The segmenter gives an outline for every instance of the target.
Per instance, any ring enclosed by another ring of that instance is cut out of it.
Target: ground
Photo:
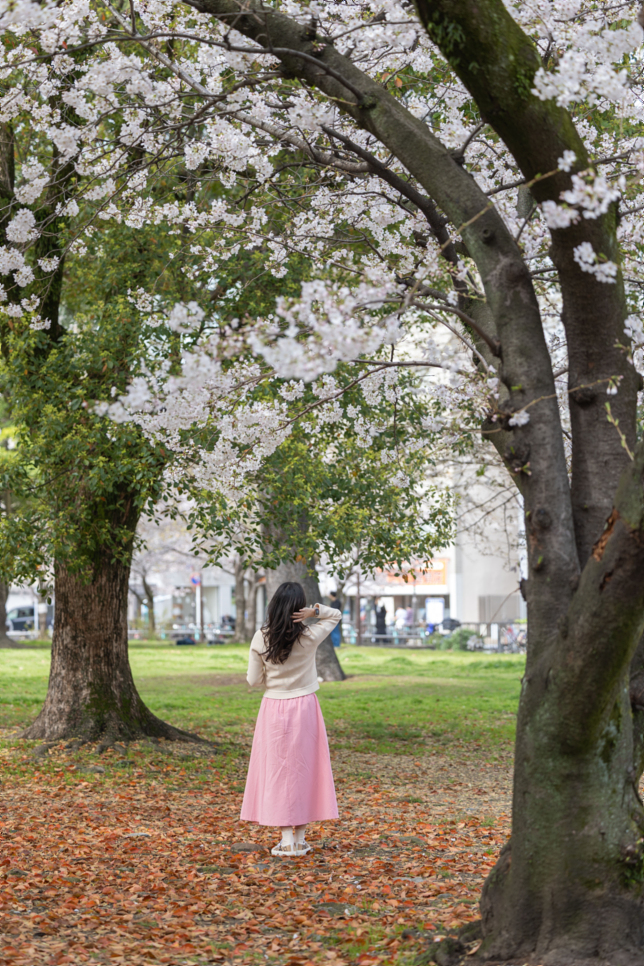
[[[321,686],[320,699],[328,729],[342,821],[310,827],[311,854],[296,861],[271,857],[276,831],[239,823],[238,817],[259,695],[249,693],[243,677],[246,647],[178,648],[162,644],[139,644],[132,647],[133,673],[145,702],[160,716],[212,739],[213,748],[142,742],[97,753],[96,746],[46,748],[14,739],[17,728],[34,716],[44,696],[49,655],[46,646],[1,654],[0,710],[3,806],[0,821],[0,962],[18,966],[52,966],[65,963],[155,964],[346,964],[423,964],[434,939],[477,917],[479,888],[509,832],[512,737],[523,661],[519,656],[342,648],[341,655],[349,680]]]

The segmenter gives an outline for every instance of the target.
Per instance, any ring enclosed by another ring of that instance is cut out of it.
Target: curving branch
[[[569,356],[570,415],[573,442],[571,487],[576,539],[580,561],[585,563],[611,509],[612,497],[628,458],[618,437],[605,418],[603,393],[588,394],[579,388],[592,380],[621,376],[621,388],[612,405],[631,451],[635,445],[636,387],[637,374],[618,345],[624,343],[623,323],[627,312],[622,276],[619,272],[615,284],[606,284],[580,269],[574,257],[575,248],[587,241],[597,254],[620,265],[617,235],[617,208],[614,204],[607,213],[596,219],[581,218],[571,227],[552,231],[551,258],[559,276]],[[552,101],[542,101],[533,93],[535,73],[543,64],[532,41],[510,15],[502,0],[415,0],[418,12],[429,34],[476,101],[483,119],[495,129],[513,154],[536,201],[559,200],[562,191],[571,188],[571,174],[559,169],[559,160],[567,150],[575,153],[574,171],[583,171],[608,159],[591,160],[569,112]],[[493,190],[490,195],[522,183],[515,182]]]
[[[316,88],[394,155],[458,230],[482,278],[486,299],[486,312],[477,313],[490,338],[499,340],[503,346],[502,379],[508,392],[508,410],[518,411],[537,398],[529,423],[513,431],[513,440],[530,453],[531,476],[521,484],[527,510],[549,505],[558,523],[544,536],[540,556],[547,555],[550,567],[535,574],[530,593],[536,612],[547,607],[550,613],[564,614],[570,599],[570,581],[578,572],[566,461],[550,360],[533,283],[518,247],[502,217],[473,178],[421,119],[416,118],[402,103],[330,44],[315,43],[310,31],[286,15],[255,0],[183,0],[188,5],[217,19],[258,44],[265,52],[292,51],[307,53],[306,59],[286,52],[278,55],[284,74]],[[510,466],[514,458],[499,437],[491,437]],[[539,593],[539,583],[547,580],[551,589],[547,597]],[[354,102],[347,98],[348,89],[361,92]]]

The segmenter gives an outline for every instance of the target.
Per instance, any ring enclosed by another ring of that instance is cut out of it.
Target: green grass
[[[450,753],[468,751],[493,757],[511,752],[516,710],[525,658],[518,655],[486,655],[477,653],[434,651],[407,652],[345,646],[338,653],[349,679],[341,683],[323,684],[318,692],[332,745],[363,752],[418,754],[432,749]],[[160,642],[136,642],[130,644],[131,667],[141,695],[155,714],[182,727],[204,733],[228,736],[233,741],[247,739],[252,731],[262,693],[249,691],[245,679],[248,648],[244,645],[176,647]],[[50,654],[48,645],[19,650],[0,650],[0,728],[25,724],[36,716],[46,694]]]

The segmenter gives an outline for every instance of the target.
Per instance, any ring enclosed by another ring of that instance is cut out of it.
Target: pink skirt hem
[[[240,819],[262,825],[286,827],[339,818],[325,725],[317,697],[314,693],[297,698],[279,699],[264,699],[261,704],[254,735],[247,779]]]

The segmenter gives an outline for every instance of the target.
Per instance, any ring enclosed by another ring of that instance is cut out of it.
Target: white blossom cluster
[[[609,260],[600,261],[591,244],[587,242],[583,242],[574,249],[574,259],[580,267],[582,271],[592,274],[600,281],[608,283],[614,283],[617,276],[618,266],[613,262]]]
[[[396,402],[398,364],[413,363],[422,372],[418,392],[434,413],[424,421],[428,437],[439,431],[452,447],[484,416],[503,412],[505,389],[464,317],[455,314],[461,292],[477,303],[484,289],[475,265],[465,254],[450,262],[422,212],[403,193],[405,183],[421,190],[402,163],[319,91],[278,76],[276,57],[217,19],[175,0],[133,0],[131,9],[84,0],[63,0],[55,5],[14,0],[0,9],[0,28],[12,36],[0,59],[0,121],[21,125],[31,133],[29,156],[20,158],[0,256],[2,290],[8,313],[25,312],[15,291],[59,270],[64,254],[83,259],[92,234],[118,223],[136,231],[154,224],[176,240],[175,258],[187,247],[194,259],[184,270],[189,283],[202,291],[215,290],[222,267],[251,252],[261,253],[264,273],[281,279],[302,262],[309,266],[298,296],[281,297],[264,317],[240,320],[221,313],[210,320],[196,301],[164,306],[153,292],[129,293],[147,327],[150,363],[135,376],[126,395],[102,407],[114,420],[137,420],[147,434],[178,454],[169,474],[187,473],[235,492],[288,435],[309,390],[318,399],[309,417],[321,428],[348,419],[365,445],[385,432],[377,413],[378,401]],[[560,294],[550,255],[551,233],[596,222],[616,205],[620,207],[620,264],[581,240],[573,255],[579,272],[610,285],[623,275],[636,319],[642,285],[644,138],[640,134],[644,101],[640,72],[639,3],[619,4],[619,25],[608,6],[584,0],[505,2],[535,43],[544,61],[534,80],[535,96],[565,107],[582,105],[574,120],[591,162],[583,167],[573,151],[564,151],[557,168],[569,177],[568,188],[536,209],[524,199],[521,171],[484,122],[472,118],[470,96],[446,64],[407,4],[394,0],[326,4],[285,0],[279,10],[323,38],[391,92],[451,150],[464,149],[464,166],[491,200],[520,246],[530,269],[546,323],[560,314]],[[35,254],[55,217],[69,226],[65,249]],[[153,333],[169,332],[180,341],[181,376],[162,357],[164,342]],[[341,389],[353,381],[361,387],[365,407],[344,407]],[[173,196],[158,186],[181,171],[187,191]],[[514,408],[507,421],[517,431],[530,423],[530,408]],[[634,362],[642,364],[635,322],[627,322],[626,334],[635,344]],[[450,243],[459,247],[462,225],[447,223]],[[379,175],[381,165],[399,180],[397,187]],[[84,48],[81,62],[72,57],[75,46]],[[330,382],[340,366],[343,379]]]

